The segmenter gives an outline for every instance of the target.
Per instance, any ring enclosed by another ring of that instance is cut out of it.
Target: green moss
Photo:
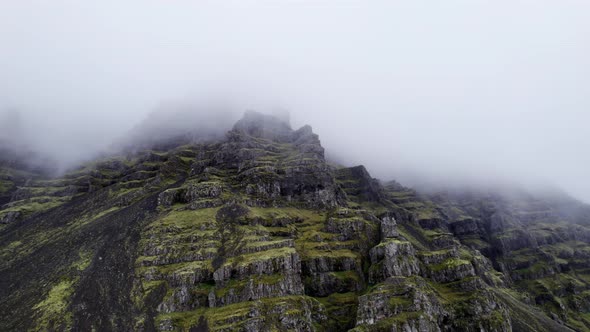
[[[261,284],[273,285],[278,283],[284,280],[285,276],[281,274],[274,274],[270,275],[263,275],[258,277],[254,279],[256,285]]]
[[[439,264],[435,265],[428,266],[433,271],[438,271],[450,269],[453,269],[459,266],[464,265],[471,265],[470,261],[462,259],[456,258],[450,258]]]
[[[156,319],[156,325],[165,320],[171,320],[176,330],[186,331],[192,327],[197,326],[202,319],[206,321],[209,331],[228,331],[241,330],[251,322],[255,322],[262,318],[266,327],[271,331],[277,331],[285,329],[281,322],[281,318],[287,316],[299,316],[304,320],[304,313],[300,308],[319,306],[318,302],[312,298],[305,296],[287,296],[285,297],[267,298],[254,301],[244,302],[213,308],[202,308],[191,311],[160,314]]]
[[[437,229],[422,229],[422,233],[427,237],[431,239],[443,235],[452,235],[451,233],[442,231],[443,230]]]
[[[2,194],[6,192],[8,192],[14,188],[14,184],[12,181],[4,180],[0,179],[0,194]]]
[[[226,264],[236,264],[242,266],[244,266],[252,263],[290,255],[296,253],[295,248],[287,247],[272,249],[255,253],[236,256],[229,258],[226,262]]]
[[[347,293],[334,293],[326,297],[318,298],[317,299],[325,309],[325,314],[328,318],[328,322],[322,324],[318,330],[324,329],[329,331],[346,330],[354,327],[356,320],[356,316],[358,305],[358,294],[351,292]]]
[[[180,158],[184,163],[188,164],[193,163],[191,162],[195,159],[192,157],[180,157]]]
[[[303,209],[299,209],[294,207],[266,208],[250,207],[249,217],[252,218],[274,219],[285,218],[298,218],[304,221],[321,221],[325,219],[325,214],[319,211]]]
[[[216,287],[214,290],[215,296],[218,298],[222,298],[229,294],[231,290],[232,291],[239,294],[249,283],[249,280],[238,280],[232,279],[227,281],[223,287]]]
[[[75,268],[75,269],[79,271],[83,271],[90,265],[93,255],[91,251],[90,251],[83,250],[79,252],[79,260],[78,260],[71,266]]]
[[[343,258],[360,259],[360,253],[352,251],[348,249],[340,249],[338,250],[307,250],[305,253],[305,258],[315,258],[319,257],[328,258],[334,258],[339,259]]]
[[[390,243],[394,243],[398,245],[402,245],[411,244],[411,242],[409,241],[405,241],[393,238],[388,238],[378,244],[376,247],[381,247],[385,246]]]
[[[162,280],[152,280],[150,281],[143,281],[142,284],[143,290],[144,290],[146,294],[157,288],[166,282]]]
[[[19,247],[23,244],[21,241],[14,241],[10,243],[9,244],[6,248],[2,249],[4,250],[13,250]]]
[[[43,187],[22,187],[21,189],[27,190],[29,192],[34,196],[52,196],[59,192],[61,192],[67,189],[67,187],[65,186],[47,186]]]
[[[173,264],[161,265],[146,267],[139,268],[140,271],[146,269],[154,269],[158,270],[161,274],[166,275],[172,275],[173,273],[177,275],[186,274],[192,274],[195,270],[200,269],[210,270],[212,273],[212,267],[210,261],[191,261],[189,262],[175,263]],[[136,262],[142,261],[143,257],[144,256],[140,256]]]
[[[16,257],[19,257],[20,251],[22,250],[23,246],[23,242],[18,240],[17,241],[13,241],[9,243],[6,247],[2,248],[0,248],[0,258],[2,262],[6,263],[12,260]]]
[[[63,280],[52,287],[45,299],[34,306],[33,309],[38,312],[37,327],[40,330],[58,330],[65,329],[64,326],[71,326],[72,320],[72,314],[68,310],[70,298],[74,291],[73,286],[75,282],[72,280]]]
[[[150,225],[150,227],[161,227],[174,226],[183,228],[188,227],[192,227],[209,223],[215,222],[215,217],[217,212],[220,208],[205,208],[207,209],[190,210],[176,211],[172,211],[163,218]]]
[[[432,281],[428,281],[428,284],[436,291],[438,298],[442,300],[443,303],[448,304],[456,303],[465,301],[472,296],[471,292],[463,290],[461,285],[463,281],[459,281],[448,283],[439,283]],[[472,278],[478,278],[476,277],[469,277],[465,279]]]
[[[540,261],[535,263],[529,267],[513,271],[513,273],[521,275],[527,278],[530,278],[544,271],[546,271],[550,268],[546,262]]]
[[[381,202],[364,201],[362,202],[361,203],[361,207],[365,210],[371,212],[373,215],[378,216],[388,212],[393,208],[397,207],[398,208],[395,204],[388,202],[383,203]]]
[[[285,245],[289,243],[289,239],[285,239],[266,241],[257,241],[262,237],[258,236],[248,236],[243,238],[246,243],[245,247],[248,248],[259,248],[267,246],[271,246],[285,244]]]
[[[388,303],[389,301],[389,306],[393,308],[398,308],[399,311],[399,307],[405,307],[410,306],[413,302],[409,299],[405,297],[401,296],[394,296],[390,298],[389,297]]]
[[[36,197],[29,199],[13,202],[10,203],[9,207],[1,211],[5,213],[8,212],[19,212],[26,216],[36,213],[48,210],[55,207],[59,206],[66,202],[70,198],[62,197],[56,197],[42,196],[40,197]]]

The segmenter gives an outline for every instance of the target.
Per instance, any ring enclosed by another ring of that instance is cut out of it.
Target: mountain
[[[150,144],[86,164],[59,177],[19,164],[21,156],[2,153],[0,172],[0,331],[359,331],[590,331],[590,207],[560,193],[531,193],[517,189],[422,192],[372,178],[364,166],[340,167],[326,161],[319,138],[308,125],[296,130],[279,118],[248,111],[224,137],[204,140],[176,140],[171,144]]]

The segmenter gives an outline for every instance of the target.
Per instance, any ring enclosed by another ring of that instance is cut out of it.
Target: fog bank
[[[582,1],[449,1],[445,2],[417,1],[124,1],[85,2],[60,0],[54,1],[0,2],[0,111],[17,110],[20,115],[0,116],[0,137],[31,145],[67,165],[85,159],[146,127],[150,112],[170,112],[170,116],[155,117],[167,129],[208,123],[217,128],[229,127],[246,108],[267,112],[279,109],[289,109],[293,127],[311,124],[331,158],[346,164],[365,164],[374,176],[384,179],[395,178],[405,184],[438,183],[491,183],[509,181],[561,187],[573,195],[590,203],[590,154],[590,43],[586,42],[590,31],[590,4]],[[186,122],[173,115],[180,110],[194,110],[195,117]]]

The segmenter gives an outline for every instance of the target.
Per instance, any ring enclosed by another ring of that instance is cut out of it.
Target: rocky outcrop
[[[263,298],[268,298],[303,294],[303,287],[299,274],[291,273],[269,278],[254,277],[239,283],[222,287],[217,287],[209,293],[208,300],[209,307],[217,307],[231,304],[256,300]]]
[[[343,168],[336,170],[335,175],[338,182],[342,187],[348,196],[359,201],[380,202],[384,200],[384,190],[378,181],[378,180],[372,178],[364,166],[363,165],[347,168]]]
[[[470,292],[476,295],[459,302],[439,301],[438,290],[434,288],[425,280],[419,277],[412,277],[408,278],[396,277],[389,280],[373,289],[370,293],[359,298],[359,306],[357,316],[357,328],[353,331],[378,331],[384,329],[396,331],[435,331],[454,330],[477,331],[511,331],[511,326],[508,310],[496,296],[485,288],[485,284],[471,282],[453,286],[460,292]]]
[[[340,241],[349,241],[353,240],[357,242],[359,250],[366,252],[379,241],[379,220],[372,215],[344,208],[340,208],[330,215],[326,221],[325,226],[325,232],[336,234],[336,238]]]
[[[369,328],[385,323],[388,330],[399,331],[441,331],[440,327],[442,320],[447,314],[445,310],[425,281],[417,277],[409,279],[398,277],[389,280],[376,288],[368,294],[359,297],[359,305],[357,315],[357,330],[362,331],[361,327]]]
[[[449,258],[439,264],[428,266],[428,276],[434,281],[443,283],[450,282],[463,279],[467,277],[471,277],[476,275],[475,270],[471,262],[463,259],[457,258]]]
[[[369,272],[369,283],[378,283],[390,277],[418,275],[420,272],[419,262],[416,257],[416,253],[414,248],[410,242],[393,239],[385,241],[370,250],[370,258],[372,265]]]
[[[217,285],[225,285],[228,280],[242,280],[251,276],[260,276],[283,272],[288,272],[297,274],[301,273],[301,263],[298,253],[292,252],[283,256],[272,257],[268,259],[264,259],[264,256],[251,262],[236,262],[236,264],[227,263],[214,272],[213,277]]]
[[[194,209],[218,206],[223,202],[219,198],[224,191],[228,189],[218,182],[191,182],[183,185],[182,187],[169,189],[161,193],[158,198],[158,204],[165,207],[170,207],[176,203],[190,203],[189,208]]]
[[[386,214],[381,216],[380,221],[380,235],[382,239],[389,238],[394,238],[399,236],[399,233],[397,229],[397,222],[394,214],[392,213],[388,213]]]
[[[334,180],[329,167],[324,158],[324,151],[317,136],[308,125],[294,132],[287,123],[255,112],[248,112],[227,135],[227,140],[218,147],[208,165],[237,172],[236,177],[242,190],[249,196],[256,199],[248,199],[248,205],[264,207],[284,205],[288,203],[298,202],[308,207],[318,208],[333,207],[345,204],[344,194]]]
[[[362,271],[358,257],[338,256],[328,257],[330,256],[318,256],[316,257],[311,257],[303,262],[303,274],[310,275],[316,273],[330,272],[335,271]]]

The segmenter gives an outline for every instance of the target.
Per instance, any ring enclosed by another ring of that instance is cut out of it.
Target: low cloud
[[[397,180],[408,185],[458,185],[509,182],[541,186],[557,186],[590,203],[590,177],[586,174],[590,163],[590,46],[586,41],[590,28],[586,15],[590,6],[583,2],[474,2],[370,1],[267,1],[213,2],[107,1],[95,2],[51,1],[3,2],[0,6],[0,73],[0,110],[0,138],[39,149],[63,165],[72,165],[125,142],[175,134],[194,127],[211,136],[228,129],[246,108],[267,112],[288,108],[293,126],[311,124],[331,158],[345,164],[365,164],[375,177]]]

